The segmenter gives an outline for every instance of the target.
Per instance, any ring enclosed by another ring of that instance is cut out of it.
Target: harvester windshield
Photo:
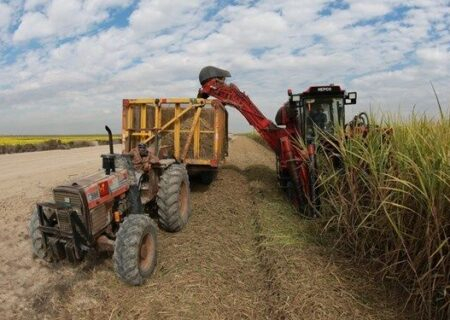
[[[302,130],[305,134],[305,140],[310,140],[317,136],[316,132],[318,129],[330,134],[334,134],[337,127],[344,125],[344,110],[343,108],[344,104],[343,97],[332,97],[328,96],[326,97],[306,98],[303,102],[303,106],[300,111],[300,119]]]

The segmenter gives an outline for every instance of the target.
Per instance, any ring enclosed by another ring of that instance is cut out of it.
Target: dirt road
[[[393,297],[389,296],[364,273],[341,259],[334,258],[316,242],[309,229],[309,223],[296,216],[276,187],[273,155],[262,146],[247,138],[238,136],[230,144],[230,157],[215,181],[208,187],[192,183],[193,214],[186,229],[177,234],[159,233],[158,264],[155,274],[142,287],[129,287],[118,280],[113,272],[111,259],[102,256],[90,257],[80,265],[74,266],[64,263],[50,266],[31,257],[27,227],[30,210],[35,201],[51,198],[51,187],[71,178],[97,170],[100,165],[99,154],[107,151],[107,146],[0,156],[0,223],[3,229],[0,233],[0,316],[9,319],[125,319],[377,319],[401,319],[407,317],[399,311]]]

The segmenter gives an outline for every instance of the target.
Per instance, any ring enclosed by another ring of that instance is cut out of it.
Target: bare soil
[[[397,297],[381,287],[364,271],[343,259],[333,255],[317,241],[310,229],[311,222],[303,220],[295,214],[282,193],[277,189],[274,168],[274,157],[270,151],[248,138],[237,135],[230,144],[230,156],[214,182],[208,187],[192,182],[193,213],[187,227],[179,233],[171,234],[160,231],[158,235],[158,265],[154,274],[142,287],[131,287],[124,284],[115,276],[110,258],[106,256],[92,255],[79,265],[64,263],[49,265],[31,257],[28,221],[34,202],[51,198],[51,188],[69,179],[100,169],[100,153],[107,152],[107,146],[7,155],[0,155],[0,223],[3,229],[0,233],[0,316],[7,319],[272,319],[405,319],[409,317],[407,310],[400,310]]]

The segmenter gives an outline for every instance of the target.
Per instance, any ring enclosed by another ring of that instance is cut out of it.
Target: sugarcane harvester
[[[276,155],[277,173],[281,187],[286,189],[290,198],[295,206],[302,211],[306,210],[306,215],[317,215],[319,202],[316,185],[317,175],[317,163],[316,156],[319,140],[319,131],[331,135],[340,127],[345,128],[345,106],[356,103],[357,92],[346,92],[338,85],[312,86],[302,93],[294,94],[288,89],[288,100],[278,111],[275,118],[276,124],[266,118],[248,96],[235,85],[231,83],[226,83],[225,79],[232,76],[229,71],[211,66],[207,66],[200,71],[199,78],[201,85],[198,96],[204,98],[211,96],[217,99],[224,105],[229,105],[237,109],[257,131]],[[361,113],[346,125],[352,128],[356,127],[365,129],[369,126],[366,113]]]

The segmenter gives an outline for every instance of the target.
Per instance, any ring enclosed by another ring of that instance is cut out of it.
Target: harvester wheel
[[[115,240],[113,261],[115,270],[119,277],[125,282],[131,285],[140,285],[144,282],[145,278],[149,277],[153,272],[155,268],[157,260],[157,250],[156,227],[150,218],[143,214],[131,214],[125,218],[119,229]]]
[[[302,189],[299,195],[297,191],[294,184],[291,180],[288,180],[286,184],[286,188],[287,196],[291,203],[295,204],[294,205],[297,209],[300,214],[305,214],[305,210],[309,207],[308,201],[305,195],[303,190]]]
[[[304,203],[301,202],[301,195],[297,195],[297,191],[292,181],[288,180],[286,184],[286,190],[287,196],[290,202],[294,204],[300,210],[304,204]]]
[[[289,179],[289,177],[286,173],[281,170],[281,165],[279,159],[277,155],[276,162],[276,167],[277,177],[280,188],[284,189],[285,191],[288,187]],[[288,191],[289,193],[289,190]]]
[[[38,213],[36,207],[32,213],[29,224],[29,232],[32,243],[32,251],[33,255],[37,257],[45,260],[49,260],[49,255],[47,250],[45,247],[44,241],[42,233],[39,229],[39,218]]]
[[[186,224],[189,218],[191,211],[189,181],[188,174],[185,165],[177,164],[173,164],[165,170],[161,176],[159,184],[159,189],[157,195],[157,201],[159,221],[159,226],[166,231],[171,232],[176,232],[181,230]]]

